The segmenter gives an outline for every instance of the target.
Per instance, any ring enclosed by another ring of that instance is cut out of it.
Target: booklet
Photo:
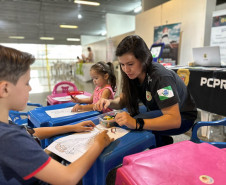
[[[48,114],[51,118],[57,118],[67,116],[69,116],[82,113],[87,112],[89,111],[87,111],[71,112],[71,111],[73,107],[66,107],[68,108],[57,109],[45,111],[47,115]]]
[[[61,157],[66,160],[70,162],[73,162],[83,155],[89,148],[93,143],[94,141],[95,136],[104,130],[108,130],[108,134],[110,138],[114,138],[115,140],[123,136],[129,132],[129,130],[123,129],[119,127],[115,127],[107,128],[103,126],[99,123],[93,130],[89,132],[85,132],[77,133],[60,138],[55,141],[49,145],[46,149]]]

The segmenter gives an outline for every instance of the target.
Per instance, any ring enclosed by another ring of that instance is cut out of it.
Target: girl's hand
[[[74,127],[74,132],[79,132],[92,131],[95,126],[95,125],[92,121],[88,120],[90,121],[84,121],[80,123],[73,125]]]
[[[71,101],[75,103],[80,103],[79,100],[80,99],[75,96],[72,96],[71,94]]]
[[[95,104],[94,104],[93,108],[94,110],[101,111],[107,109],[110,104],[110,100],[102,98]]]
[[[125,125],[126,126],[131,129],[135,129],[136,127],[136,119],[135,119],[132,117],[126,112],[120,112],[122,113],[118,113],[115,118],[116,122],[117,123],[121,126]]]
[[[76,112],[84,110],[82,109],[82,105],[77,104],[72,108],[71,112]]]
[[[113,141],[114,141],[114,138],[110,138],[107,134],[108,131],[106,130],[98,134],[95,138],[95,142],[97,142],[100,146],[105,148],[107,146]]]

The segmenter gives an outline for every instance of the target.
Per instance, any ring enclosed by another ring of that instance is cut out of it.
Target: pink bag
[[[154,149],[131,155],[124,157],[123,162],[123,166],[117,170],[116,179],[116,185],[184,185],[203,185],[207,184],[222,185],[226,184],[226,154],[225,150],[220,149],[207,143],[197,144],[190,141],[185,141],[177,143]]]

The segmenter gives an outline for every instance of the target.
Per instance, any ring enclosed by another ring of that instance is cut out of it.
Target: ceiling
[[[100,36],[103,31],[106,31],[105,18],[106,13],[119,14],[134,15],[136,14],[132,11],[141,4],[141,0],[89,0],[92,1],[100,2],[100,6],[92,6],[75,4],[73,0],[0,0],[0,43],[25,43],[48,44],[68,44],[79,45],[81,41],[76,41],[70,42],[65,39],[70,38],[80,38],[81,35]],[[59,28],[60,24],[77,25],[78,29]],[[56,39],[49,41],[45,41],[38,39],[41,37],[53,37]],[[24,39],[9,39],[9,36],[24,36]],[[82,19],[78,19],[78,14],[83,15]]]

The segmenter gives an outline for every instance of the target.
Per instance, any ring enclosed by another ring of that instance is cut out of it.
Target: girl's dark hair
[[[143,71],[144,72],[148,72],[149,70],[152,66],[152,56],[150,51],[143,39],[137,35],[131,35],[126,37],[121,41],[117,47],[116,52],[116,56],[119,57],[125,54],[129,53],[134,55],[136,59],[140,61],[142,63]],[[122,75],[122,84],[123,82],[122,91],[124,96],[123,97],[124,102],[123,103],[126,107],[131,115],[133,116],[139,113],[139,109],[138,92],[136,83],[137,83],[136,79],[132,80],[128,78],[128,77],[122,69],[120,64],[120,67]]]
[[[114,74],[114,68],[112,63],[110,62],[107,63],[103,62],[99,61],[101,62],[97,62],[96,64],[92,65],[90,70],[95,70],[97,73],[105,75],[106,74],[110,75],[109,76],[109,81],[113,91],[115,92],[116,90],[116,78]]]
[[[24,74],[30,69],[30,65],[34,63],[35,59],[32,55],[28,53],[22,52],[18,50],[0,45],[0,81],[5,80],[10,82],[14,84],[16,84],[19,78]]]

